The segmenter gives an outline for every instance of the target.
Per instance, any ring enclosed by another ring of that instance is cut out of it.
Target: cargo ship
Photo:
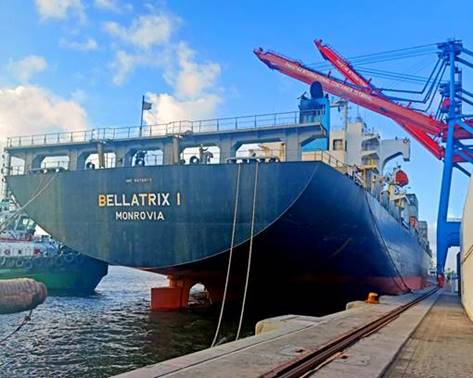
[[[229,282],[227,301],[241,300],[246,275],[249,269],[248,295],[260,306],[267,302],[283,304],[295,303],[314,304],[321,298],[335,298],[343,300],[362,299],[372,290],[380,294],[399,294],[425,286],[431,258],[427,237],[427,223],[418,220],[418,203],[414,193],[406,193],[407,175],[397,166],[387,174],[386,164],[399,155],[409,158],[409,141],[405,139],[383,140],[360,120],[347,124],[340,130],[330,130],[330,102],[318,87],[311,87],[311,96],[302,95],[299,112],[199,121],[185,121],[139,128],[101,129],[80,132],[9,138],[5,151],[8,188],[21,206],[27,204],[26,212],[46,231],[75,250],[112,264],[124,265],[168,275],[171,286],[152,295],[159,308],[162,295],[165,307],[179,308],[187,306],[189,288],[196,283],[204,284],[213,302],[221,301],[225,280]],[[48,169],[40,165],[45,156],[68,155],[66,169]],[[158,150],[162,155],[156,165],[146,161],[146,155]],[[11,158],[22,159],[24,163],[16,175]],[[90,163],[91,154],[98,156],[98,162]],[[227,270],[231,253],[231,268]]]
[[[35,235],[36,223],[26,215],[22,213],[8,200],[2,200],[0,204],[0,222],[2,226],[0,234],[0,280],[20,278],[31,278],[37,281],[44,283],[50,293],[65,295],[82,295],[92,293],[101,280],[107,273],[108,268],[107,264],[72,250],[52,239],[47,235]]]

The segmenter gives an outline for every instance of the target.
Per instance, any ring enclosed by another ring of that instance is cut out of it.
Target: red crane
[[[316,47],[324,58],[330,62],[345,78],[361,88],[365,88],[366,92],[382,96],[381,92],[372,85],[370,81],[366,79],[353,68],[349,62],[328,46],[322,43],[322,40],[319,39],[314,41]],[[442,158],[444,152],[442,147],[430,136],[426,132],[407,122],[400,121],[393,117],[392,117],[403,129],[420,143],[437,158]]]
[[[258,58],[269,67],[303,82],[310,84],[316,81],[320,83],[325,91],[340,97],[378,113],[386,116],[392,119],[400,125],[438,159],[444,159],[444,149],[434,138],[443,136],[447,128],[447,124],[430,116],[396,103],[384,95],[366,79],[354,70],[350,63],[319,40],[314,42],[324,58],[330,61],[334,66],[347,79],[343,81],[324,74],[306,66],[300,62],[271,51],[264,51],[260,48],[253,50]],[[456,139],[465,138],[472,138],[473,136],[463,128],[458,127],[455,135]],[[459,162],[466,161],[463,157],[455,154],[454,161]]]

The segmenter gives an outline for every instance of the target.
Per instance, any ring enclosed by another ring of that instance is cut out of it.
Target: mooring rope
[[[18,325],[16,329],[15,329],[9,334],[0,340],[0,344],[4,343],[7,340],[12,336],[23,328],[23,326],[31,320],[31,317],[33,310],[30,310],[28,314],[26,315],[25,316],[22,322]]]
[[[212,348],[216,345],[221,326],[227,294],[229,284],[229,280],[233,253],[235,237],[236,229],[237,218],[239,198],[240,184],[241,168],[241,164],[238,164],[237,177],[235,195],[235,199],[232,230],[231,240],[227,270],[223,296],[220,311],[218,322],[216,330],[211,346]]]
[[[255,172],[255,176],[252,211],[251,228],[249,249],[248,258],[246,278],[243,298],[241,311],[239,323],[237,332],[235,340],[239,339],[243,322],[246,302],[248,288],[252,257],[253,246],[254,232],[255,225],[256,205],[257,190],[258,180],[259,164],[260,163],[256,162]]]
[[[57,176],[56,172],[45,185],[41,188],[22,206],[17,209],[7,218],[2,222],[0,224],[0,232],[4,231],[8,228],[7,224],[16,217],[28,206],[37,198],[44,192],[51,183]]]

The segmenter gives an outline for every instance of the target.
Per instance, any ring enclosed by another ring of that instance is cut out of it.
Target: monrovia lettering
[[[159,221],[165,219],[164,214],[160,211],[115,211],[115,220],[121,220],[125,221],[130,220],[142,220]]]
[[[152,192],[150,193],[117,194],[109,194],[103,193],[98,195],[98,206],[101,207],[168,207],[174,205],[181,206],[181,194],[178,192],[173,198],[169,192]]]

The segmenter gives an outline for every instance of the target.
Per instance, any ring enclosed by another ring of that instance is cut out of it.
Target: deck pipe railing
[[[290,125],[299,123],[301,112],[297,111],[292,112],[276,113],[234,117],[191,121],[186,120],[182,121],[176,121],[164,124],[160,124],[113,128],[98,128],[87,130],[64,132],[49,133],[26,136],[17,136],[7,138],[6,147],[22,147],[52,145],[63,144],[86,143],[91,141],[104,140],[120,140],[155,137],[189,133],[200,133],[219,132]],[[315,123],[320,122],[321,124],[324,114],[324,109],[319,109],[315,110],[311,110],[310,114]]]

